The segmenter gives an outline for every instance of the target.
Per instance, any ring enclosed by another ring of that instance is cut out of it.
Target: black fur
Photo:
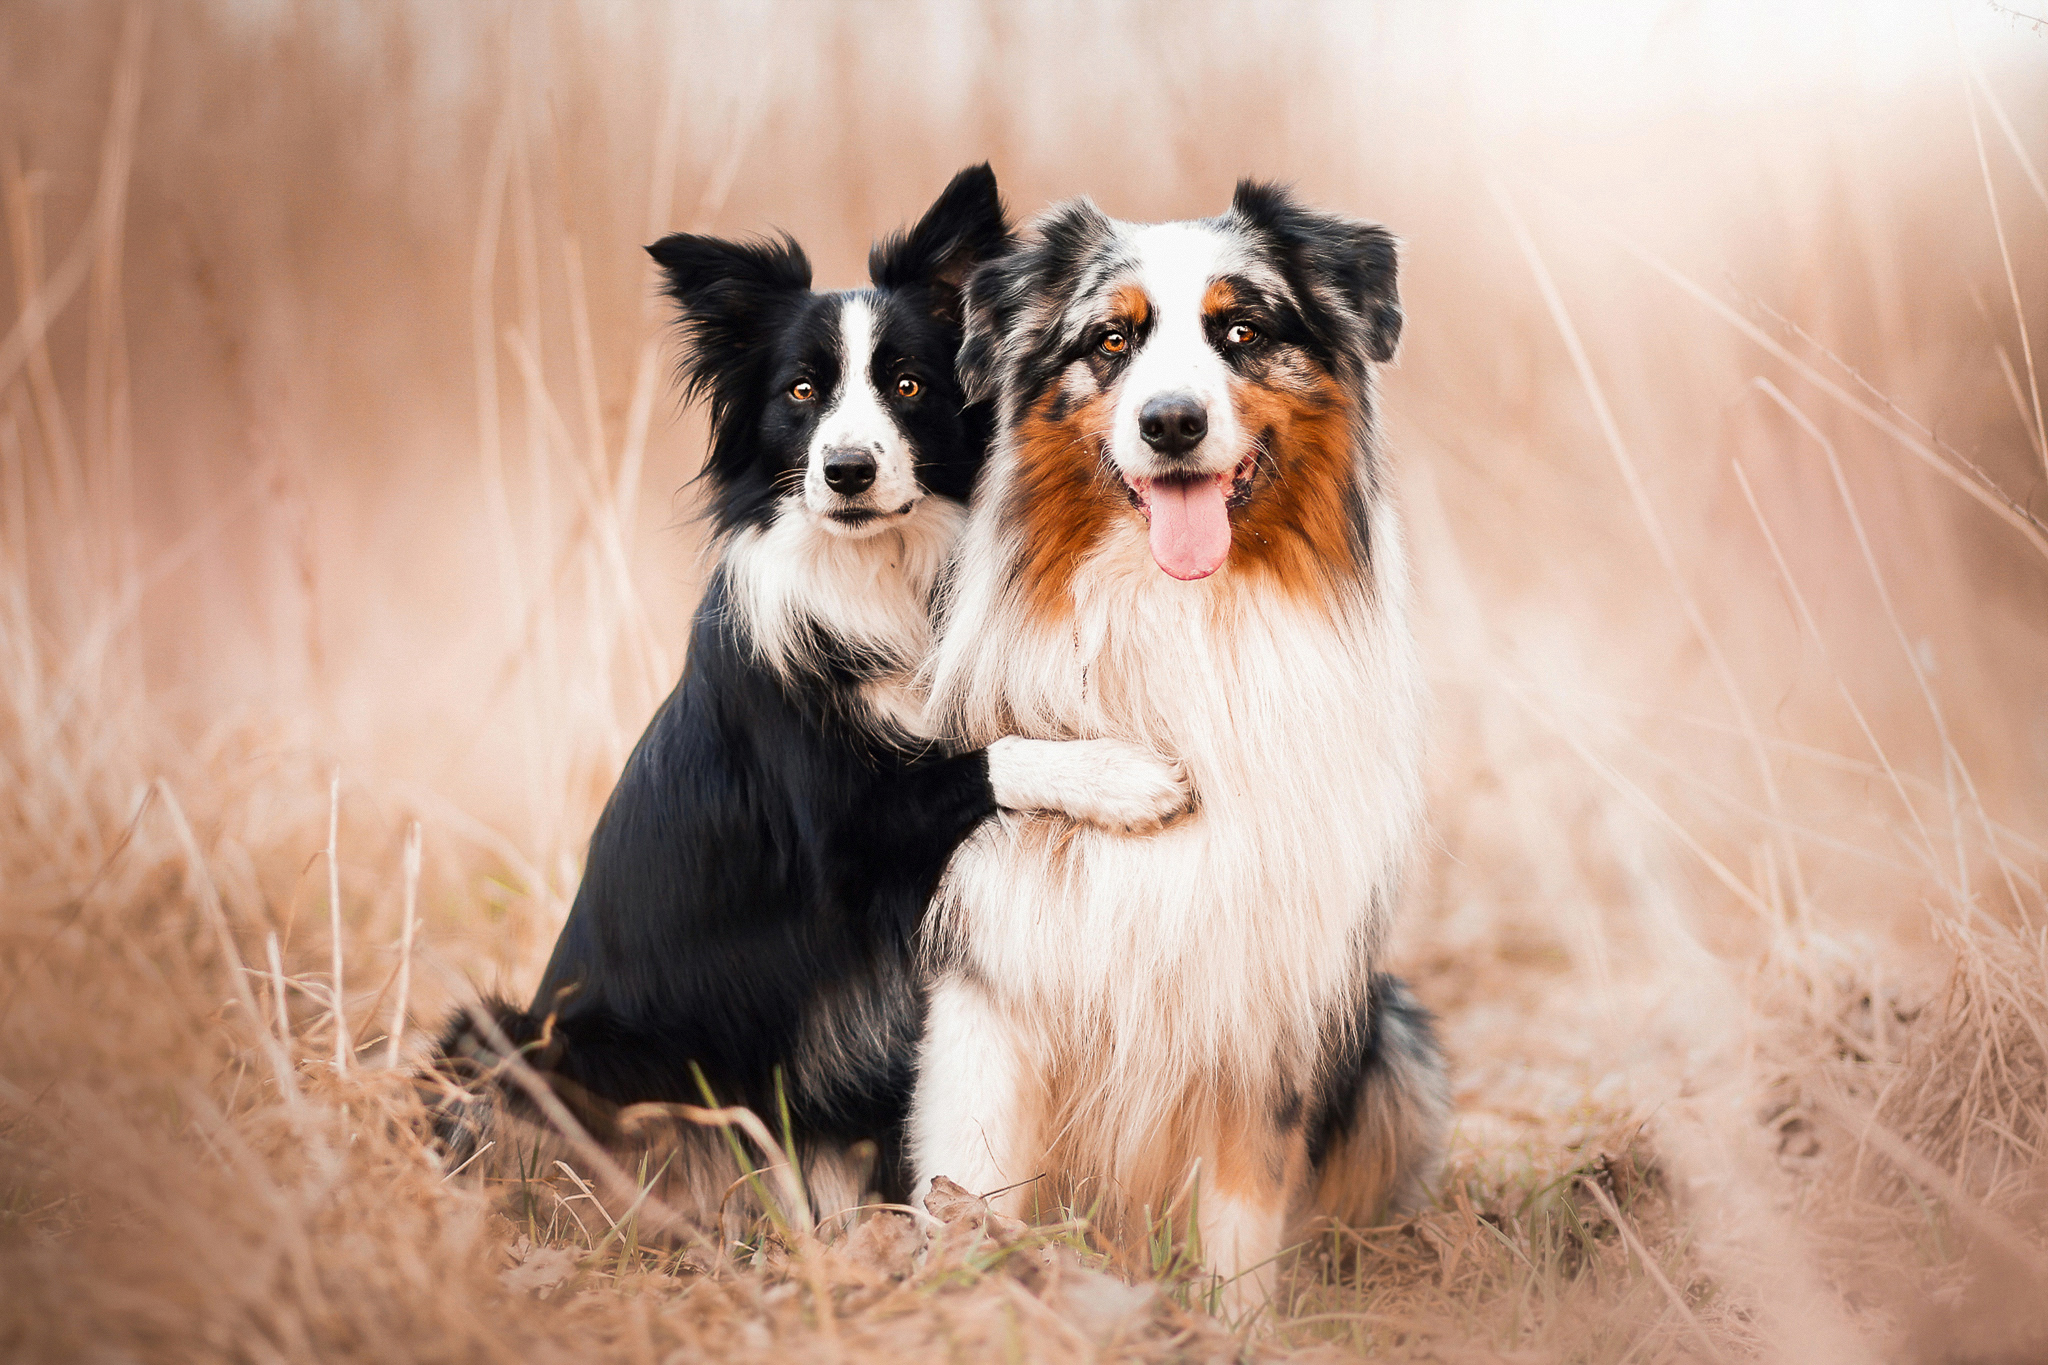
[[[1378,971],[1370,976],[1366,1003],[1354,1027],[1340,1032],[1341,1042],[1327,1053],[1319,1080],[1316,1109],[1309,1117],[1309,1161],[1320,1169],[1333,1146],[1353,1133],[1365,1111],[1364,1100],[1370,1091],[1401,1093],[1421,1078],[1441,1078],[1445,1067],[1431,1013],[1414,998],[1402,978]],[[1294,1111],[1299,1114],[1300,1100],[1293,1098]]]
[[[926,753],[875,727],[851,696],[882,664],[815,627],[802,668],[783,675],[758,658],[731,608],[729,568],[721,564],[696,615],[684,674],[634,750],[595,829],[577,899],[528,1010],[487,1003],[500,1030],[603,1137],[613,1107],[644,1101],[704,1103],[698,1070],[719,1104],[744,1103],[777,1125],[785,1096],[801,1149],[872,1142],[879,1148],[878,1188],[891,1199],[905,1196],[901,1136],[924,1005],[912,966],[913,935],[953,848],[994,809],[985,753]],[[808,261],[793,241],[737,243],[677,234],[649,247],[679,308],[687,392],[708,399],[713,445],[702,476],[719,533],[767,523],[804,461],[813,425],[826,404],[782,401],[798,377],[826,392],[841,382],[837,327],[845,295],[812,293]],[[960,173],[915,228],[878,246],[870,260],[877,364],[918,376],[923,394],[890,412],[916,452],[918,480],[929,494],[965,501],[987,448],[989,411],[965,406],[955,374],[959,281],[1007,236],[993,175],[985,165]],[[441,1040],[441,1067],[471,1080],[497,1061],[487,1035],[461,1013]]]

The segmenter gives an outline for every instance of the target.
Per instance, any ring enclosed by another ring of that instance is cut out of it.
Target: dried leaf
[[[925,1238],[909,1215],[891,1212],[882,1212],[862,1220],[841,1245],[842,1254],[857,1267],[885,1278],[900,1279],[910,1274],[916,1254],[924,1248]]]
[[[499,1273],[499,1281],[509,1291],[522,1294],[532,1292],[544,1298],[576,1271],[578,1256],[573,1250],[560,1247],[527,1247],[513,1252],[521,1263]]]
[[[967,1221],[978,1227],[987,1212],[987,1203],[951,1179],[941,1176],[934,1179],[932,1188],[924,1200],[927,1211],[942,1224],[951,1225]]]

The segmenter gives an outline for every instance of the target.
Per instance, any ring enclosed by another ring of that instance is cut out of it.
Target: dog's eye
[[[1239,323],[1231,326],[1225,334],[1225,342],[1231,346],[1242,347],[1259,339],[1259,331],[1248,323]]]
[[[906,399],[915,398],[921,391],[921,386],[918,380],[908,374],[899,377],[896,384],[896,391],[899,397]]]
[[[814,384],[808,380],[797,380],[789,390],[789,396],[794,400],[800,402],[810,402],[816,397],[816,390]]]
[[[1105,354],[1114,355],[1121,354],[1127,350],[1129,343],[1127,335],[1119,331],[1110,331],[1104,335],[1099,343],[1099,350]]]

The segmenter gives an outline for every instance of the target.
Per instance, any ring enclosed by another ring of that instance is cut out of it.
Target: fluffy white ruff
[[[926,656],[932,641],[930,606],[933,585],[965,519],[965,509],[947,497],[929,496],[874,535],[852,538],[835,532],[805,508],[799,495],[783,498],[771,523],[734,531],[723,556],[736,627],[759,661],[787,679],[819,662],[814,656],[819,631],[879,658],[890,677],[871,689],[871,701],[887,720],[917,730],[919,700],[906,684]]]

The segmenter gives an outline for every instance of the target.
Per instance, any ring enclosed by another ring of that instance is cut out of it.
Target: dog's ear
[[[984,163],[959,171],[916,225],[876,243],[869,255],[871,282],[884,290],[926,288],[930,310],[945,321],[959,324],[962,292],[972,270],[1007,246],[1009,239],[1005,213],[991,166]]]
[[[971,402],[981,402],[993,398],[1003,358],[1012,342],[1011,331],[1029,293],[1025,251],[1016,251],[985,263],[972,274],[963,293],[962,345],[956,363],[963,394]]]
[[[1306,278],[1361,320],[1366,353],[1373,361],[1386,362],[1394,357],[1404,320],[1397,287],[1398,243],[1386,228],[1300,206],[1283,186],[1244,179],[1236,186],[1232,212],[1248,227],[1268,238],[1279,250],[1291,277]]]
[[[678,322],[688,350],[683,370],[690,395],[716,391],[718,378],[751,357],[785,304],[811,287],[811,266],[801,248],[787,234],[776,240],[737,242],[689,234],[672,234],[645,248],[662,270],[664,291],[678,305]]]
[[[971,402],[992,398],[1008,362],[1031,355],[1060,338],[1045,335],[1027,335],[1027,317],[1039,315],[1032,303],[1073,286],[1083,268],[1114,230],[1111,220],[1084,196],[1054,206],[1033,221],[1027,238],[979,267],[969,280],[964,297],[963,342],[958,364],[964,389]],[[1037,331],[1058,327],[1060,319],[1047,317]]]
[[[753,448],[741,421],[753,395],[767,379],[774,352],[769,343],[774,329],[809,289],[812,268],[801,249],[786,234],[778,240],[735,242],[687,234],[673,234],[646,248],[664,273],[664,292],[678,304],[677,321],[684,343],[681,373],[686,398],[707,398],[712,440],[702,473],[721,491],[751,466]],[[723,517],[715,499],[714,514]]]

